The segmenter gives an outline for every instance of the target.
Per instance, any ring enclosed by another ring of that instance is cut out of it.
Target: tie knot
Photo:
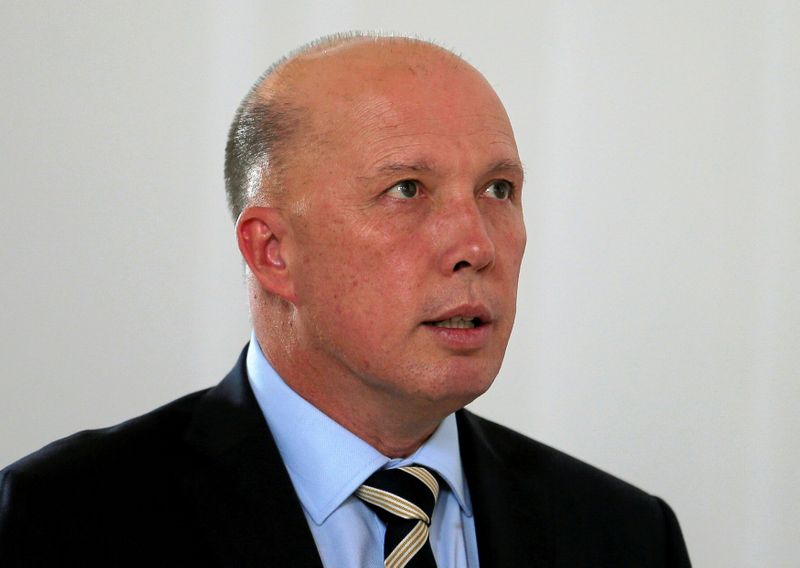
[[[416,465],[412,465],[393,469],[380,470],[371,475],[356,492],[357,496],[375,509],[378,514],[387,521],[393,517],[411,520],[417,520],[429,524],[438,497],[440,485],[436,474],[424,467]]]

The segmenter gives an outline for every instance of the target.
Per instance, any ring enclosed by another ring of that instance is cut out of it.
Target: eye
[[[494,199],[503,200],[508,200],[513,193],[514,187],[512,183],[506,180],[494,180],[486,188],[484,192]]]
[[[401,199],[411,199],[418,196],[419,192],[419,186],[417,182],[413,180],[403,180],[390,187],[390,188],[385,192],[393,197]]]

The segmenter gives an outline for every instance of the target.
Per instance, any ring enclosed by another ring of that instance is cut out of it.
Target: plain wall
[[[76,430],[110,425],[215,382],[229,369],[250,334],[241,266],[225,204],[222,171],[225,137],[233,112],[253,80],[282,53],[316,36],[353,28],[415,33],[454,48],[485,73],[507,105],[526,167],[525,210],[530,241],[522,274],[517,324],[503,369],[492,391],[473,405],[474,410],[588,461],[666,499],[677,512],[696,566],[797,566],[797,531],[800,526],[800,412],[800,184],[800,38],[800,6],[793,2],[383,2],[356,0],[345,2],[3,2],[0,6],[0,233],[2,313],[0,331],[0,466]]]

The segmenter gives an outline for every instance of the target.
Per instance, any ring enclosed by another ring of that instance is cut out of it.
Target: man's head
[[[358,37],[322,42],[284,61],[256,86],[244,104],[259,111],[232,127],[226,170],[234,208],[239,244],[250,270],[251,306],[258,341],[278,373],[302,396],[376,446],[386,445],[387,432],[405,431],[409,440],[485,391],[498,372],[514,320],[517,282],[525,241],[520,195],[523,178],[513,133],[502,104],[483,77],[460,58],[429,43],[403,38]],[[259,143],[264,155],[234,176],[241,140],[270,131]],[[277,125],[255,124],[277,118]]]

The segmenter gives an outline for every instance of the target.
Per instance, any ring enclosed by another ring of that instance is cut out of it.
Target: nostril
[[[453,268],[454,273],[455,272],[463,268],[469,267],[470,263],[464,260],[457,262],[456,264]]]

